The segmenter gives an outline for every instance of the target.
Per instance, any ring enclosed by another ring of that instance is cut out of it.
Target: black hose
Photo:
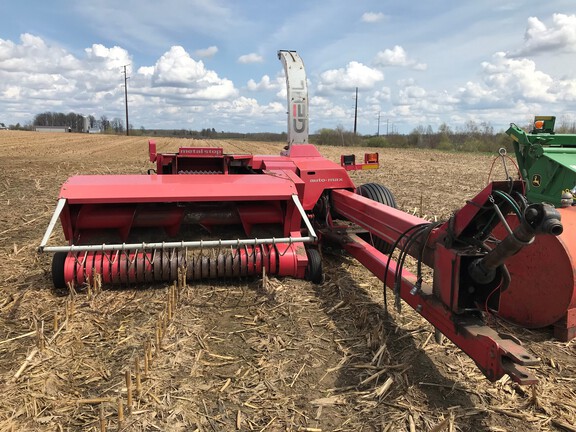
[[[386,290],[386,283],[389,267],[392,257],[393,251],[397,248],[399,243],[405,238],[407,238],[407,240],[400,250],[400,254],[398,260],[398,265],[396,269],[394,281],[395,304],[398,311],[400,311],[400,298],[399,294],[400,288],[399,282],[401,279],[401,275],[405,259],[414,241],[419,237],[419,233],[424,230],[431,224],[429,223],[422,223],[411,227],[404,231],[393,244],[392,251],[389,255],[385,269],[384,280],[384,290]],[[414,231],[412,234],[408,234],[412,231]]]

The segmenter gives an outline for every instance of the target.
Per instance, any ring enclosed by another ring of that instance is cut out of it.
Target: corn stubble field
[[[35,252],[53,211],[60,185],[73,174],[144,173],[153,166],[147,160],[147,138],[0,131],[0,379],[1,385],[0,430],[5,431],[401,431],[576,431],[576,344],[553,341],[550,330],[527,331],[494,319],[496,329],[515,335],[542,360],[536,371],[541,383],[534,387],[516,385],[506,378],[491,384],[479,372],[472,361],[449,342],[435,343],[431,326],[406,306],[397,314],[388,295],[388,315],[384,313],[381,283],[352,258],[324,253],[326,280],[321,286],[293,279],[254,279],[116,289],[83,289],[71,294],[51,289],[50,256]],[[351,174],[357,185],[374,180],[392,189],[400,209],[431,219],[444,219],[485,186],[493,156],[414,150],[387,149],[380,152],[381,169]],[[176,151],[180,145],[223,146],[227,153],[279,154],[280,144],[242,142],[190,141],[158,137],[158,151]],[[343,148],[321,147],[320,152],[337,162]],[[361,157],[368,149],[345,149]]]

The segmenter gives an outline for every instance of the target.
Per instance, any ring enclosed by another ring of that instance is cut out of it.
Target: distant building
[[[63,132],[63,133],[71,131],[69,127],[63,126],[35,126],[35,131],[40,132]]]

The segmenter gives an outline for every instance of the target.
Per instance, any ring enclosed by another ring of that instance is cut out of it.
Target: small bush
[[[381,136],[372,136],[374,137],[370,137],[366,140],[365,141],[364,145],[368,147],[391,147],[390,143],[387,141],[385,137]]]
[[[362,138],[352,132],[346,131],[343,128],[339,127],[336,129],[322,129],[316,133],[315,137],[311,137],[311,141],[315,144],[321,145],[342,146],[362,146]]]

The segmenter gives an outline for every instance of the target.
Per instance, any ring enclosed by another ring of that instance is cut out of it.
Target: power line
[[[355,103],[354,120],[354,134],[356,137],[357,131],[357,114],[358,96],[358,87],[356,87]]]

